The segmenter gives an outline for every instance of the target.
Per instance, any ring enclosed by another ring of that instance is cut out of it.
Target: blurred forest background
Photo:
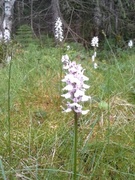
[[[65,38],[73,40],[77,42],[80,42],[87,46],[93,36],[99,36],[101,39],[103,36],[102,31],[104,31],[108,38],[113,39],[114,43],[120,46],[123,46],[124,42],[130,39],[134,39],[135,35],[135,0],[16,0],[14,5],[13,18],[13,35],[17,34],[20,31],[21,27],[24,31],[27,30],[26,26],[22,28],[22,26],[27,25],[31,28],[34,36],[41,38],[45,34],[52,36],[54,32],[53,31],[54,24],[58,16],[61,17],[63,24],[64,28]]]

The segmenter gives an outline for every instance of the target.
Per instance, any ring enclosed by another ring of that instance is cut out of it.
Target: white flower
[[[70,84],[69,84],[62,89],[65,90],[69,91],[73,90],[73,86]]]
[[[129,40],[128,44],[129,48],[132,48],[133,46],[133,40]]]
[[[95,58],[97,54],[95,50],[94,55]]]
[[[69,68],[69,64],[70,60],[69,61],[69,57],[66,53],[66,55],[63,55],[61,60],[63,64],[63,69],[68,69]]]
[[[64,62],[69,63],[69,57],[66,53],[66,55],[63,55],[61,60],[63,64],[64,63],[66,63]]]
[[[91,42],[91,46],[96,47],[98,47],[98,41],[99,41],[98,37],[93,37],[93,38]]]
[[[95,60],[95,56],[93,54],[92,56],[92,62],[96,61]]]
[[[94,63],[94,69],[97,69],[98,67],[97,63]]]
[[[88,110],[84,111],[82,109],[82,105],[80,104],[79,103],[87,101],[90,99],[90,96],[86,96],[85,94],[85,90],[91,87],[85,84],[84,85],[84,81],[86,81],[90,79],[84,75],[83,76],[84,70],[80,64],[78,65],[77,66],[76,62],[72,62],[70,61],[68,66],[70,67],[67,69],[67,73],[62,81],[66,83],[66,86],[62,89],[68,91],[68,92],[60,96],[70,100],[70,102],[67,102],[67,109],[64,110],[64,112],[68,112],[73,111],[80,114],[85,114],[89,111]]]
[[[68,99],[72,97],[70,92],[67,93],[60,96],[65,97],[65,99]]]
[[[92,61],[94,64],[93,63],[94,69],[95,69],[99,68],[98,67],[97,63],[94,62],[97,55],[96,51],[96,47],[98,47],[98,41],[99,41],[98,37],[93,37],[92,41],[91,42],[91,46],[95,47],[94,48],[94,54],[92,56]]]
[[[84,81],[88,81],[90,79],[84,75],[82,75],[83,82]]]
[[[67,51],[70,50],[70,46],[68,44],[67,49]]]
[[[78,88],[74,94],[75,99],[76,98],[85,96],[84,95],[84,91],[79,89]]]
[[[83,83],[83,87],[84,89],[88,89],[90,86]]]
[[[54,26],[55,30],[55,37],[58,41],[62,42],[64,37],[63,36],[62,22],[60,18],[61,17],[58,17],[55,23],[55,28]]]
[[[81,99],[82,103],[83,102],[90,100],[92,98],[89,96],[83,95]]]
[[[82,113],[82,115],[86,115],[89,111],[90,110],[83,110]]]

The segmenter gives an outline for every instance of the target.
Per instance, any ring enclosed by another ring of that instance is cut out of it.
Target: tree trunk
[[[3,1],[1,0],[0,3],[0,41],[2,41],[3,37],[3,6],[4,0]]]
[[[60,18],[61,13],[60,12],[59,0],[53,0],[51,1],[52,11],[53,17],[53,21],[54,23],[59,16]]]
[[[23,16],[24,6],[24,0],[20,1],[16,1],[15,6],[15,8],[17,12],[16,17],[17,15],[16,19],[17,25],[21,25],[21,20]]]
[[[98,36],[99,35],[99,31],[102,21],[102,15],[100,5],[100,0],[96,0],[94,12],[94,18],[93,16],[94,20],[94,24],[95,28],[94,27],[95,31],[94,36]]]
[[[0,3],[0,11],[1,9],[0,13],[1,11],[0,16],[0,41],[4,40],[4,42],[6,42],[10,41],[11,37],[12,26],[12,22],[13,18],[12,17],[14,4],[15,0],[2,0]]]
[[[52,26],[54,37],[55,35],[55,33],[54,26],[57,18],[60,17],[61,18],[60,6],[59,5],[59,0],[53,0],[51,1],[52,13]]]

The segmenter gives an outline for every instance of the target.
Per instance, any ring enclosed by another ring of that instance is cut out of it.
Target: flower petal
[[[90,111],[88,110],[84,110],[80,113],[83,115],[85,115]]]
[[[71,98],[71,95],[68,91],[68,93],[61,95],[63,97],[67,99]]]

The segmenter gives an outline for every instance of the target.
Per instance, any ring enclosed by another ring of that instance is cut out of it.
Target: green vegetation
[[[0,179],[5,179],[17,180],[21,179],[32,180],[66,180],[71,179],[73,167],[73,138],[74,132],[73,113],[63,114],[60,106],[65,102],[59,97],[60,77],[60,51],[58,47],[55,47],[50,39],[47,36],[44,43],[33,42],[28,44],[26,48],[19,45],[16,47],[11,65],[11,70],[10,89],[8,88],[10,64],[0,69],[0,125],[1,129],[0,134],[1,139],[0,146]],[[86,93],[92,97],[92,101],[83,105],[91,111],[85,116],[81,116],[78,123],[78,155],[77,164],[78,180],[97,179],[102,180],[106,179],[111,180],[115,179],[120,180],[131,180],[135,179],[135,91],[135,55],[132,49],[120,50],[113,54],[109,51],[103,50],[97,50],[97,56],[96,60],[100,68],[94,70],[91,61],[91,55],[94,53],[92,48],[87,51],[80,45],[71,42],[71,48],[67,53],[64,46],[63,54],[68,53],[69,57],[82,65],[86,69],[85,73],[90,79],[88,84],[92,87]],[[10,133],[9,130],[9,120],[10,122]]]

